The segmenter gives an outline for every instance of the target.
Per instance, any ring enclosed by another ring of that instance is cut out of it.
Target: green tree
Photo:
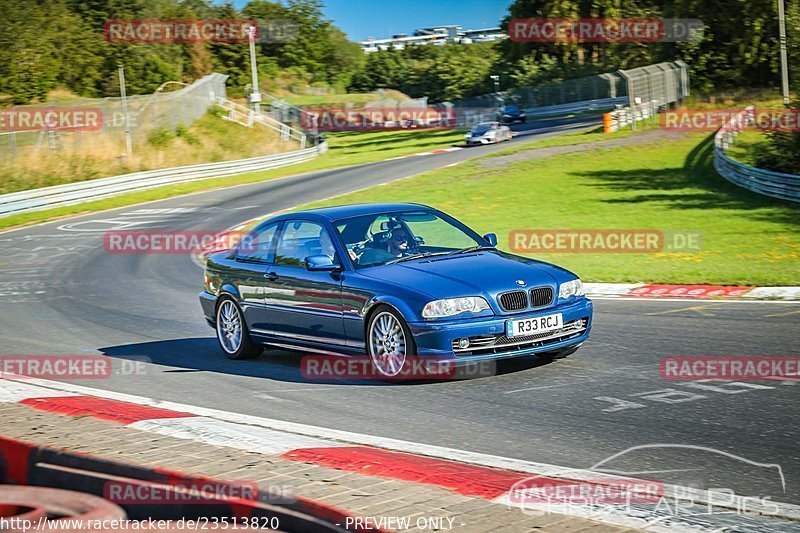
[[[46,30],[48,18],[45,6],[37,4],[31,5],[24,5],[13,0],[0,0],[0,10],[5,14],[0,19],[0,92],[11,95],[12,103],[23,104],[37,99],[44,100],[48,92],[55,87],[58,76],[58,63],[53,54],[54,34]]]

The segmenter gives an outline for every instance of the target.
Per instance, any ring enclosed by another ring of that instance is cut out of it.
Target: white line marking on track
[[[76,393],[69,393],[59,390],[43,388],[36,385],[26,383],[22,381],[13,381],[0,372],[0,402],[5,403],[15,403],[28,398],[40,398],[64,396],[74,396],[79,395]]]
[[[191,417],[187,418],[157,419],[135,422],[126,426],[131,428],[183,439],[200,441],[211,445],[224,446],[259,453],[278,455],[300,448],[337,447],[343,444],[265,428],[228,422],[206,417]]]
[[[270,392],[274,393],[297,392],[325,391],[333,391],[340,390],[340,387],[329,387],[325,388],[310,388],[288,389],[283,389],[272,391]]]
[[[196,415],[205,419],[212,419],[216,426],[227,430],[228,424],[241,426],[232,430],[238,436],[242,424],[247,426],[244,436],[251,435],[257,430],[268,430],[265,434],[275,438],[272,432],[290,433],[299,438],[308,437],[325,441],[323,447],[352,443],[461,462],[542,476],[572,479],[590,479],[601,480],[607,475],[594,471],[578,469],[426,444],[314,426],[281,420],[264,418],[214,409],[158,400],[67,383],[31,378],[28,384],[58,391],[65,391],[162,408]],[[706,490],[664,484],[664,495],[678,497],[702,505],[725,502],[722,508],[753,509],[751,499],[736,495],[717,493]],[[181,435],[197,434],[202,438],[218,438],[202,432],[205,424],[187,422],[198,418],[177,419],[167,419],[170,423],[157,424],[153,421],[136,422],[129,427],[146,427]],[[767,517],[781,517],[800,520],[800,505],[770,501],[769,506],[759,511]],[[638,527],[643,527],[643,520],[659,519],[652,512],[642,511],[639,516],[629,516],[609,505],[602,508],[608,512],[602,517],[597,516],[598,509],[593,509],[593,518],[605,520],[605,516],[615,516],[621,520],[634,520]],[[653,531],[686,531],[686,523],[667,528],[647,528]],[[564,513],[580,517],[580,506],[571,506]],[[507,495],[497,499],[498,504],[507,501]],[[236,441],[225,440],[227,446],[234,446]],[[618,481],[620,476],[610,476],[609,479]],[[228,438],[220,428],[222,438]],[[742,519],[753,518],[745,516],[738,517]],[[5,380],[0,380],[1,389]],[[265,442],[264,447],[272,445]]]
[[[560,384],[558,385],[552,385],[536,387],[526,388],[509,391],[504,392],[504,394],[511,394],[519,392],[537,390],[554,388],[567,386],[573,384]]]

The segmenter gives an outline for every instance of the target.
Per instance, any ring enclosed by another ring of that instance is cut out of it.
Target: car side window
[[[279,223],[275,223],[245,236],[239,244],[236,253],[236,259],[248,261],[255,261],[267,263],[271,263],[272,259],[273,243]]]
[[[313,222],[296,220],[286,222],[283,230],[279,238],[276,251],[275,264],[287,266],[303,266],[306,257],[317,255],[328,255],[332,260],[334,264],[338,263],[333,242],[327,230],[320,224]]]

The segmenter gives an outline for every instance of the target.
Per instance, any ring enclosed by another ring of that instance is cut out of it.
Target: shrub
[[[194,146],[199,145],[200,143],[199,139],[192,133],[189,130],[185,125],[179,124],[175,129],[175,133],[176,137],[183,139],[187,144]]]
[[[151,145],[158,148],[167,148],[171,143],[174,137],[173,132],[168,129],[164,128],[160,128],[152,132],[148,137],[147,142]]]

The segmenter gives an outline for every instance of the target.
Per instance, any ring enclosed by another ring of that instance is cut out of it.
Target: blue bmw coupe
[[[334,355],[368,355],[378,375],[392,378],[400,374],[411,358],[418,358],[434,369],[438,364],[467,364],[486,360],[540,354],[555,358],[571,354],[589,337],[593,307],[576,275],[558,266],[500,251],[494,233],[481,236],[451,216],[420,204],[363,204],[323,208],[280,215],[261,223],[232,249],[207,255],[204,290],[199,296],[206,319],[215,330],[221,348],[229,359],[255,358],[268,345]]]

